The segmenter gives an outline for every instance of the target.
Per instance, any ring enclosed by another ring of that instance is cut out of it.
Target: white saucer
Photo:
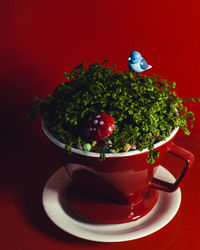
[[[132,240],[140,238],[156,232],[170,222],[177,212],[181,202],[181,192],[179,187],[174,193],[169,193],[160,191],[158,201],[152,210],[145,216],[135,221],[121,224],[104,224],[92,223],[82,219],[73,214],[69,209],[65,201],[65,192],[70,180],[64,167],[62,167],[52,175],[45,186],[42,198],[43,206],[49,218],[59,227],[63,230],[71,234],[80,238],[98,242],[118,242]],[[171,173],[161,166],[159,166],[155,176],[156,177],[169,182],[174,182],[175,180]]]

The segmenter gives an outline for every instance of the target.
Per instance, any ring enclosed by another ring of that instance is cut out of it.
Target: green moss
[[[185,134],[189,135],[188,122],[192,125],[194,120],[194,113],[188,110],[183,104],[187,101],[200,101],[196,98],[185,99],[178,97],[174,90],[176,84],[162,79],[158,76],[154,75],[150,77],[130,72],[115,72],[113,67],[104,67],[106,60],[101,64],[95,63],[86,68],[82,63],[70,73],[65,73],[66,82],[62,82],[54,91],[45,98],[36,97],[29,112],[29,117],[34,119],[36,115],[41,114],[44,118],[51,132],[66,138],[67,144],[66,149],[69,151],[79,143],[83,144],[87,142],[84,129],[86,121],[91,114],[101,112],[106,112],[114,118],[115,122],[115,128],[113,132],[109,137],[113,144],[112,145],[116,152],[123,151],[125,143],[132,143],[137,145],[137,149],[140,151],[147,147],[150,151],[148,161],[154,163],[159,154],[153,147],[155,142],[166,139],[175,127],[179,127],[184,130]],[[106,145],[100,149],[100,158],[105,159],[104,151]]]

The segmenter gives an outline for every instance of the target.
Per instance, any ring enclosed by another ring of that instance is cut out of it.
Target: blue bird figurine
[[[146,61],[144,60],[139,52],[135,51],[134,51],[129,55],[128,62],[128,66],[130,70],[136,73],[140,73],[148,69],[152,68],[152,66],[148,65]]]

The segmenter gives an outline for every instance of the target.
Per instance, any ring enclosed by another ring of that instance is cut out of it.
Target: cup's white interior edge
[[[55,138],[49,131],[46,126],[43,117],[41,122],[42,128],[45,134],[51,142],[52,142],[59,147],[65,149],[65,144]],[[143,153],[148,152],[148,149],[145,149],[141,151],[137,150],[127,152],[113,153],[105,153],[106,158],[111,157],[119,157],[135,155]],[[75,153],[82,155],[93,157],[99,157],[100,155],[100,153],[93,152],[89,152],[81,150],[76,148],[72,148],[72,152]],[[155,148],[162,146],[165,143],[170,140],[175,136],[179,129],[179,127],[176,127],[170,134],[170,135],[165,141],[161,141],[155,144],[154,147]]]

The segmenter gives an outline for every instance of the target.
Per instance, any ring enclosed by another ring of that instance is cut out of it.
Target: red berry
[[[89,118],[86,124],[86,134],[89,139],[98,141],[103,139],[107,137],[113,132],[115,124],[113,117],[109,116],[107,113],[103,112],[92,115],[90,118]]]

